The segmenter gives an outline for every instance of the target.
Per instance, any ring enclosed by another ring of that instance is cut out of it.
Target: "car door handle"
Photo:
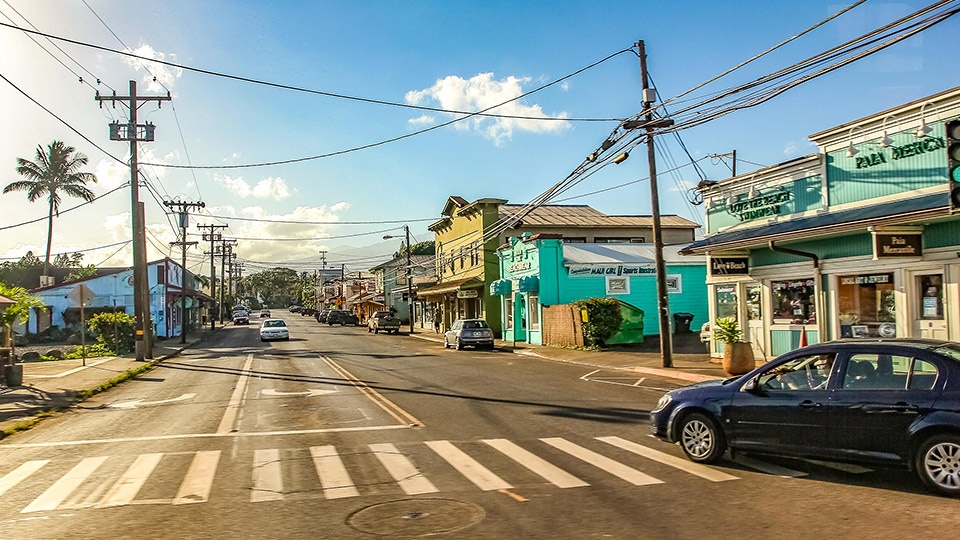
[[[821,403],[812,401],[810,400],[805,400],[798,405],[802,408],[809,409],[811,409],[821,407],[822,405]]]

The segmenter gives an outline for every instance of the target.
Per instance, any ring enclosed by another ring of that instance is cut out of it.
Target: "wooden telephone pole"
[[[185,345],[188,325],[187,323],[186,294],[187,277],[186,260],[186,249],[188,245],[197,245],[199,242],[186,242],[186,230],[189,224],[188,211],[191,207],[199,209],[206,207],[202,201],[198,203],[178,201],[164,201],[164,205],[171,209],[178,208],[179,223],[181,230],[181,240],[178,242],[171,242],[171,245],[181,245],[181,281],[180,286],[181,290],[179,311],[180,317],[179,317],[181,328],[180,343]]]

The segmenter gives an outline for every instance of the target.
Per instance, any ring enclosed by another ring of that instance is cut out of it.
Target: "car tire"
[[[691,413],[682,418],[678,425],[678,438],[681,448],[686,456],[692,461],[699,463],[715,463],[721,459],[726,449],[726,441],[723,433],[714,420],[705,414],[697,413]]]
[[[449,344],[446,339],[446,337],[444,337],[443,346],[446,350],[447,349],[449,348]]]
[[[379,332],[379,328],[375,328],[374,331],[375,334],[378,334]]]
[[[955,498],[960,496],[960,435],[943,433],[934,435],[924,440],[919,447],[914,459],[914,467],[923,484],[930,490],[938,494]]]
[[[464,349],[464,345],[463,344],[459,338],[457,338],[456,343],[456,349],[458,350],[462,350]]]

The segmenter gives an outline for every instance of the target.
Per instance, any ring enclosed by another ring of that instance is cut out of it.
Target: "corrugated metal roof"
[[[640,243],[578,243],[574,244],[563,244],[563,257],[565,265],[576,264],[639,264],[655,262],[655,251],[654,244]],[[705,256],[684,256],[679,253],[687,244],[676,244],[674,245],[665,245],[663,249],[663,257],[666,264],[705,264]]]
[[[528,226],[603,227],[652,227],[652,216],[639,215],[623,216],[617,215],[613,216],[607,215],[587,205],[544,205],[536,208],[522,218],[523,223]],[[661,226],[668,228],[699,228],[698,224],[676,215],[661,215]],[[499,207],[499,217],[503,219],[524,212],[524,206],[505,204]]]

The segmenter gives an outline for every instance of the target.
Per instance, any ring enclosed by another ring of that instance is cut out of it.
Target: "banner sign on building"
[[[888,233],[874,232],[874,259],[909,257],[920,257],[922,254],[922,233]]]
[[[619,265],[572,265],[568,267],[568,277],[614,276],[629,276],[655,273],[655,265],[651,263],[649,264]]]
[[[747,275],[749,271],[748,257],[712,257],[710,260],[710,275]]]
[[[480,295],[477,289],[468,289],[466,290],[459,290],[456,295],[458,299],[463,299],[476,298]]]

